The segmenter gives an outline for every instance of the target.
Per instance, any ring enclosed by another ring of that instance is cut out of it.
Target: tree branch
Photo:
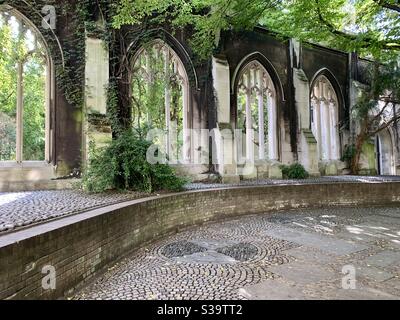
[[[395,116],[389,121],[384,124],[384,125],[380,127],[376,130],[369,134],[370,138],[371,137],[375,135],[383,130],[387,128],[398,120],[400,120],[400,114],[396,116]]]
[[[400,13],[400,5],[389,3],[387,1],[381,0],[375,0],[373,1],[382,7]]]
[[[387,100],[384,106],[376,116],[374,116],[372,122],[373,122],[381,117],[382,115],[386,109],[388,107],[389,103]]]
[[[8,93],[10,94],[2,100],[1,103],[3,105],[5,105],[9,103],[9,100],[13,94],[13,92],[10,92],[12,93]]]
[[[315,0],[317,7],[318,21],[327,27],[329,32],[330,32],[334,35],[339,36],[351,41],[359,41],[360,37],[346,33],[337,29],[334,25],[325,19],[322,13],[320,5],[319,0]],[[400,50],[400,42],[393,40],[384,41],[382,40],[378,41],[366,36],[363,40],[362,48],[369,48],[372,42],[378,43],[382,49],[391,50]]]

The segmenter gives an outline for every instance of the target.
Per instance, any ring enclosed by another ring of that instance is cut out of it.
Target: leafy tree
[[[23,116],[23,160],[44,160],[45,146],[45,64],[43,56],[43,47],[41,47],[40,42],[36,42],[33,34],[21,29],[21,25],[17,24],[10,15],[5,15],[0,13],[0,41],[1,45],[0,52],[0,161],[9,160],[16,160],[16,149],[17,85],[17,67],[18,63],[22,63],[23,67],[23,82],[24,92],[23,99],[24,103]]]
[[[235,30],[252,29],[257,26],[261,25],[286,37],[293,37],[300,40],[322,43],[345,50],[361,52],[368,54],[380,55],[385,51],[400,51],[399,29],[400,25],[400,6],[397,1],[391,0],[384,1],[380,0],[285,0],[281,1],[271,0],[191,0],[121,0],[114,25],[118,27],[124,24],[140,24],[145,19],[151,22],[158,23],[168,21],[174,26],[179,27],[190,25],[194,27],[195,33],[193,37],[194,49],[200,54],[209,54],[215,43],[215,39],[221,30]]]
[[[397,63],[390,63],[386,65],[381,65],[374,63],[373,68],[369,70],[371,83],[363,92],[357,103],[353,108],[354,118],[359,119],[359,132],[357,136],[350,163],[351,172],[356,175],[359,170],[359,164],[363,146],[369,139],[374,137],[380,132],[388,128],[400,120],[400,113],[395,106],[400,104],[400,69]]]

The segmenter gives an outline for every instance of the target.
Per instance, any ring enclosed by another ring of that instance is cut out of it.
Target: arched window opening
[[[379,175],[395,175],[395,167],[394,150],[392,141],[392,137],[389,129],[385,129],[377,134],[375,140],[376,138],[376,153],[377,167],[377,171]]]
[[[132,93],[133,101],[132,122],[134,127],[140,130],[146,129],[160,129],[165,131],[165,138],[162,142],[165,147],[165,151],[170,160],[176,159],[182,162],[190,160],[190,138],[188,134],[188,113],[189,109],[188,94],[189,90],[188,83],[188,78],[182,62],[178,56],[167,44],[160,40],[155,40],[141,48],[136,55],[133,63],[132,82]]]
[[[0,41],[1,45],[0,52],[0,161],[8,161],[20,163],[24,161],[48,161],[48,132],[49,126],[47,117],[49,106],[49,68],[50,62],[45,45],[41,36],[33,25],[22,14],[8,6],[0,6]]]
[[[319,158],[323,161],[338,160],[340,159],[340,145],[338,119],[338,107],[339,107],[337,95],[330,81],[325,76],[321,75],[315,81],[311,93],[311,127],[318,143]]]
[[[252,162],[259,160],[278,160],[277,143],[276,91],[271,78],[265,68],[257,61],[253,61],[244,67],[239,76],[237,100],[238,107],[237,114],[237,128],[242,130],[244,137],[238,147],[239,158],[245,159]]]

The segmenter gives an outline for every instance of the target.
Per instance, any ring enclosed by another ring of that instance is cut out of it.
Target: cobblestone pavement
[[[75,214],[99,207],[113,204],[148,196],[148,195],[134,192],[128,193],[121,193],[89,194],[75,190],[64,190],[62,191],[40,191],[13,193],[0,193],[0,234],[6,232],[10,232],[23,227],[72,214]],[[241,186],[260,185],[268,185],[317,183],[358,182],[369,182],[400,181],[400,176],[376,177],[366,177],[341,176],[337,177],[326,177],[303,180],[272,180],[244,181],[240,183]],[[234,187],[239,185],[192,183],[186,186],[187,190]]]
[[[265,185],[276,185],[299,184],[307,184],[330,183],[352,183],[356,182],[363,183],[395,182],[400,181],[400,176],[352,176],[328,176],[316,178],[311,178],[304,180],[283,180],[275,179],[245,180],[240,182],[240,184],[228,184],[206,183],[192,183],[187,185],[186,188],[189,190],[204,189],[221,188],[242,186]]]
[[[0,193],[0,232],[12,231],[17,228],[23,227],[72,214],[80,213],[86,210],[130,200],[145,196],[142,194],[133,192],[125,193],[118,193],[88,194],[81,191],[73,190],[65,190],[61,191],[40,191],[12,193]]]
[[[190,229],[139,250],[130,256],[117,263],[69,299],[118,299],[164,299],[168,300],[217,299],[227,300],[238,299],[400,299],[400,208],[387,208],[322,209],[314,210],[290,211],[254,216],[249,216]]]

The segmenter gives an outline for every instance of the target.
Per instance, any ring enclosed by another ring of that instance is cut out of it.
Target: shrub
[[[346,163],[349,165],[350,165],[352,160],[356,153],[356,149],[355,145],[346,145],[344,149],[343,156],[342,155],[341,161]]]
[[[92,143],[90,147],[90,159],[87,167],[84,171],[82,182],[83,189],[90,192],[101,192],[112,189],[145,191],[150,193],[158,190],[178,191],[182,191],[187,180],[177,176],[172,168],[165,164],[149,164],[146,158],[147,149],[153,144],[143,139],[139,134],[129,131],[120,135],[104,148],[96,149]]]
[[[306,179],[309,177],[309,173],[306,170],[301,164],[297,163],[296,163],[289,166],[283,165],[281,168],[284,178],[289,179]]]

